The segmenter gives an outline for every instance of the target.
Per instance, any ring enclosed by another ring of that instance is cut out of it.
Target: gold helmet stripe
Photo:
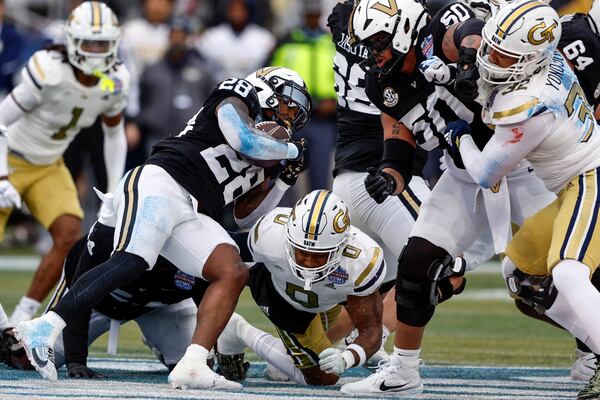
[[[309,240],[316,240],[318,233],[318,228],[320,221],[321,217],[323,213],[326,202],[331,193],[331,192],[322,189],[316,197],[311,208],[308,220],[308,226],[306,230],[306,238]]]
[[[513,22],[514,23],[525,14],[534,9],[545,6],[545,4],[537,0],[525,3],[520,6],[507,15],[503,21],[498,24],[498,29],[496,33],[500,39],[503,39],[508,31],[512,26]]]
[[[96,1],[92,1],[91,3],[92,19],[92,28],[94,33],[99,32],[101,31],[102,17],[101,12],[100,3]]]

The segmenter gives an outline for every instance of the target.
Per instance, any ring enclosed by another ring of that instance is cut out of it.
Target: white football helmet
[[[254,86],[258,94],[261,108],[274,110],[274,119],[295,130],[299,130],[309,121],[312,108],[312,101],[305,83],[301,76],[295,71],[287,68],[271,66],[259,69],[244,78]],[[284,115],[281,111],[282,104],[287,105],[288,109],[292,109],[296,115],[292,118],[288,115]]]
[[[350,222],[348,210],[344,202],[335,194],[326,190],[315,190],[301,198],[293,208],[286,225],[286,253],[289,264],[295,276],[304,281],[304,289],[309,291],[314,282],[321,281],[337,269],[340,263],[343,250],[349,238]],[[328,253],[326,262],[321,266],[312,268],[301,265],[296,258],[296,250],[308,253]]]
[[[592,30],[595,34],[600,36],[600,0],[595,0],[588,14],[587,20]]]
[[[104,72],[113,67],[117,60],[117,51],[121,33],[117,18],[113,12],[106,4],[96,1],[86,1],[74,9],[69,16],[65,26],[66,44],[69,62],[86,74],[91,75],[95,72]]]
[[[353,44],[362,43],[369,49],[378,53],[391,46],[396,59],[389,62],[382,68],[377,67],[374,54],[360,64],[368,72],[374,73],[381,77],[390,72],[396,65],[400,65],[404,57],[415,44],[420,30],[427,24],[427,14],[423,6],[420,2],[412,0],[361,0],[353,9],[349,22],[349,34]],[[386,34],[377,42],[369,43],[369,39],[380,33]]]
[[[546,4],[538,0],[521,0],[507,5],[485,23],[482,33],[482,43],[478,51],[477,56],[481,78],[488,83],[497,85],[524,80],[549,63],[558,44],[561,34],[561,26],[559,18],[555,10]],[[502,67],[489,60],[491,50],[503,56],[517,59],[511,66]]]

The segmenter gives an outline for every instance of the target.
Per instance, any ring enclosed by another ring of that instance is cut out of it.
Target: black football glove
[[[290,159],[290,161],[302,161],[306,159],[308,159],[308,142],[303,138],[298,141],[294,141],[288,142],[296,146],[298,150],[298,155],[295,159]]]
[[[97,372],[80,363],[77,362],[67,363],[67,377],[71,378],[80,379],[104,379],[108,377],[103,374]]]
[[[13,328],[7,328],[0,332],[0,361],[13,368],[21,370],[32,370],[34,369],[26,354],[24,349],[19,341],[15,337],[13,333]]]
[[[217,372],[229,380],[232,380],[237,382],[245,380],[250,367],[250,363],[244,360],[244,353],[229,355],[220,354],[218,351],[214,353],[218,364]]]
[[[396,191],[396,181],[393,176],[374,167],[371,167],[367,169],[368,174],[364,181],[366,190],[373,199],[379,204],[383,203],[387,197]]]
[[[285,183],[290,186],[293,186],[296,182],[298,178],[308,167],[309,162],[308,158],[304,157],[299,160],[295,161],[289,160],[284,160],[284,167],[283,171],[279,174],[279,178]]]
[[[459,50],[459,58],[457,64],[457,73],[455,83],[455,93],[462,101],[469,102],[474,101],[478,95],[478,80],[480,76],[476,63],[476,59],[477,49],[462,47]]]

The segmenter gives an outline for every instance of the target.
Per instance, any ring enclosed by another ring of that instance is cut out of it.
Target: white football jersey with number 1
[[[336,270],[323,280],[313,283],[311,290],[304,290],[303,285],[304,281],[297,277],[288,263],[285,250],[286,242],[285,226],[292,208],[276,208],[260,219],[254,226],[250,232],[248,242],[254,261],[264,263],[271,274],[271,278],[278,293],[290,304],[298,310],[315,313],[326,311],[346,300],[348,296],[367,296],[378,290],[386,274],[386,267],[382,250],[375,241],[355,227],[350,226],[350,237],[344,249],[340,265]]]
[[[60,158],[70,143],[81,129],[92,125],[99,115],[115,116],[125,108],[129,82],[129,73],[123,65],[118,65],[106,73],[108,79],[101,79],[99,83],[92,87],[84,86],[76,79],[73,68],[69,63],[63,60],[63,55],[55,50],[42,50],[35,53],[29,60],[22,72],[24,89],[34,95],[38,104],[30,110],[25,109],[26,114],[8,128],[8,140],[9,148],[21,154],[30,162],[37,165],[51,164]],[[14,100],[19,104],[19,89],[13,92]]]

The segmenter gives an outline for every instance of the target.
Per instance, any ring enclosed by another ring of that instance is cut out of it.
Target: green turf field
[[[434,318],[427,331],[422,356],[426,363],[513,366],[553,366],[566,367],[570,365],[574,342],[568,334],[558,329],[521,315],[511,302],[500,298],[500,291],[504,286],[499,273],[481,273],[468,276],[468,284],[464,294],[439,307]],[[24,272],[0,271],[0,300],[7,312],[11,312],[15,304],[27,287],[32,273]],[[141,356],[146,357],[151,354],[141,342],[139,330],[133,322],[122,327],[119,343],[119,355],[131,357]],[[259,328],[275,333],[268,321],[254,304],[248,292],[245,290],[236,310]],[[99,356],[105,355],[106,337],[102,337],[92,348],[91,355]],[[393,342],[390,338],[387,346],[390,350]]]

